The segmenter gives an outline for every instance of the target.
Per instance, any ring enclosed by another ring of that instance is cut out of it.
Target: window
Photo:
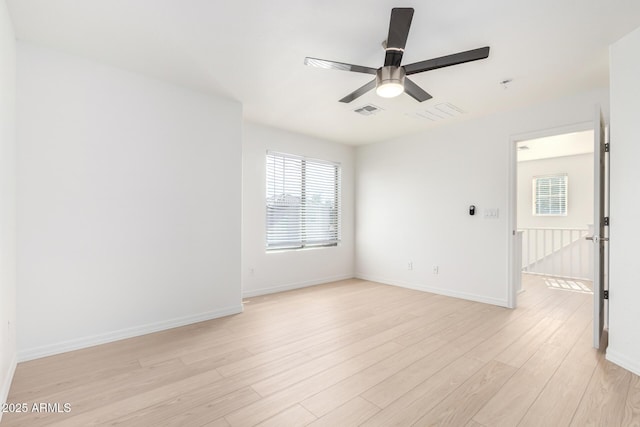
[[[266,250],[305,248],[311,247],[336,246],[340,239],[340,209],[341,169],[338,163],[273,152],[267,152],[266,161]]]
[[[533,214],[539,216],[567,216],[567,210],[568,176],[564,174],[552,175],[533,178]]]

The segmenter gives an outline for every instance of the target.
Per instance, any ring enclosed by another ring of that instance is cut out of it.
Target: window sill
[[[264,251],[268,254],[276,253],[293,252],[310,251],[314,250],[329,249],[336,248],[341,245],[338,242],[338,244],[322,246],[314,246],[297,248],[267,249]]]

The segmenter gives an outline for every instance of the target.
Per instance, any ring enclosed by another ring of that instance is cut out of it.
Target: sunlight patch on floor
[[[577,280],[568,279],[552,278],[545,278],[544,281],[546,285],[549,289],[561,290],[589,294],[594,294],[590,286],[590,282],[585,282]]]

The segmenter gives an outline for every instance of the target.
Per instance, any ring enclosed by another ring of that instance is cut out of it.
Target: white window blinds
[[[276,152],[267,152],[266,161],[266,250],[329,246],[336,246],[340,239],[340,208],[341,174],[340,164]]]
[[[568,177],[566,174],[553,175],[533,178],[533,214],[540,216],[567,216]]]

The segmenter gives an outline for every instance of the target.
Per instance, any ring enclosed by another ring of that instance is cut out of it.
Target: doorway
[[[525,140],[516,142],[517,198],[516,226],[522,242],[521,257],[522,274],[543,276],[552,280],[547,280],[550,287],[560,290],[583,292],[592,287],[593,273],[593,245],[585,239],[593,234],[594,176],[594,158],[593,129],[566,133]]]
[[[593,183],[588,187],[589,176],[584,176],[586,162],[593,153],[593,138],[594,126],[591,121],[579,124],[512,136],[509,144],[510,164],[510,178],[509,183],[510,205],[509,267],[511,284],[508,288],[509,307],[517,307],[518,293],[525,291],[522,286],[523,267],[526,273],[555,275],[569,277],[583,275],[586,267],[575,257],[571,258],[571,253],[578,253],[581,259],[587,258],[582,245],[577,244],[578,239],[593,221]],[[593,178],[593,157],[587,173]],[[564,200],[559,192],[564,184],[565,188]],[[574,186],[580,198],[574,199]],[[549,231],[556,228],[573,231]],[[592,197],[584,196],[587,191]]]
[[[551,286],[568,291],[585,292],[584,283],[575,283],[575,279],[593,279],[594,347],[598,348],[603,335],[607,294],[608,212],[607,192],[608,180],[608,146],[605,142],[605,125],[598,106],[593,121],[551,130],[512,136],[509,146],[510,153],[509,208],[509,283],[507,290],[509,306],[515,308],[521,287],[523,270],[528,274],[539,274],[562,280],[549,281]],[[587,159],[582,159],[583,166],[579,167],[577,157],[588,154],[587,150],[593,153],[589,168]],[[574,143],[569,141],[579,139],[584,141]],[[584,239],[592,243],[585,247]],[[538,163],[539,169],[530,166]],[[588,172],[580,175],[579,169]],[[589,206],[593,215],[588,216]],[[518,174],[522,180],[518,186]],[[584,185],[590,181],[592,186]]]

